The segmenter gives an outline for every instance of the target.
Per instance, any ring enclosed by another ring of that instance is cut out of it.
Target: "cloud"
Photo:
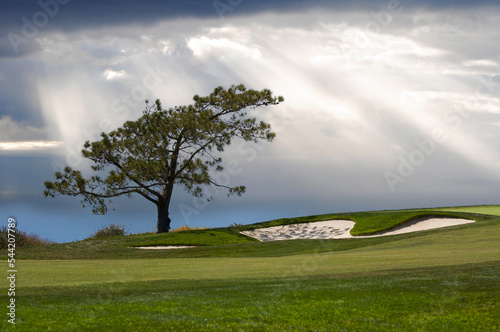
[[[219,19],[210,2],[187,19],[179,19],[183,9],[173,10],[174,17],[158,15],[147,24],[139,17],[129,25],[123,23],[127,20],[114,17],[107,23],[75,25],[67,29],[57,29],[58,17],[37,38],[37,52],[0,60],[3,69],[0,79],[1,142],[18,142],[11,146],[34,148],[53,143],[56,154],[44,162],[45,172],[53,174],[53,160],[79,168],[87,167],[79,154],[85,140],[98,140],[101,131],[109,131],[141,115],[145,100],[160,98],[165,107],[192,103],[192,95],[207,95],[215,86],[242,83],[253,89],[270,88],[274,93],[286,97],[283,104],[249,113],[271,123],[278,135],[272,144],[248,145],[237,141],[225,151],[224,160],[238,162],[243,172],[231,177],[231,183],[247,185],[249,191],[240,200],[220,198],[192,217],[194,223],[238,209],[251,216],[264,211],[276,217],[346,210],[485,202],[499,193],[495,186],[483,186],[485,182],[497,183],[500,177],[500,144],[498,128],[500,121],[500,61],[496,47],[500,30],[496,18],[500,13],[499,7],[481,7],[436,9],[437,5],[419,9],[402,2],[400,9],[387,15],[388,2],[377,3],[375,10],[344,7],[338,11],[321,2],[296,2],[292,8],[279,13],[275,3],[244,3]],[[184,220],[178,205],[192,203],[191,196],[178,194],[172,208],[176,220]],[[384,175],[386,171],[401,176],[392,193]],[[400,174],[402,160],[411,163],[412,172]],[[147,208],[138,203],[138,211]],[[466,197],[469,189],[475,196]],[[140,5],[132,1],[129,8]]]
[[[26,142],[0,142],[0,151],[37,151],[60,147],[62,144],[62,142],[52,141],[30,141]]]
[[[103,74],[105,76],[106,80],[112,80],[118,78],[119,78],[125,75],[125,71],[123,70],[115,71],[111,69],[107,68]]]
[[[476,59],[478,60],[473,60],[465,61],[463,65],[466,67],[489,67],[496,68],[500,67],[500,65],[496,62],[492,60],[482,59]]]
[[[220,61],[226,61],[227,57],[236,56],[241,61],[245,60],[241,58],[249,58],[253,60],[257,60],[262,56],[258,48],[250,47],[241,44],[226,38],[216,39],[211,39],[205,36],[198,37],[200,38],[195,37],[188,39],[187,46],[193,51],[193,55],[202,57],[205,56],[213,55],[217,56]]]
[[[64,142],[58,141],[51,141],[47,140],[48,135],[44,129],[22,124],[12,120],[11,116],[5,116],[0,119],[0,155],[24,154],[59,153]]]
[[[271,13],[275,15],[294,12],[313,10],[341,12],[345,11],[362,10],[375,12],[399,6],[409,9],[428,8],[439,8],[448,10],[484,6],[497,6],[496,0],[466,1],[444,1],[428,0],[415,2],[378,0],[374,1],[354,1],[345,0],[327,1],[323,0],[239,1],[218,0],[214,1],[195,0],[191,1],[158,0],[138,1],[123,1],[118,5],[113,0],[78,1],[43,0],[41,1],[15,1],[3,2],[0,6],[0,19],[2,23],[0,30],[0,35],[6,38],[0,39],[0,57],[23,57],[40,51],[39,38],[51,33],[60,31],[73,32],[91,28],[122,27],[134,25],[138,29],[146,28],[159,22],[166,20],[198,18],[214,18],[219,20],[230,19],[263,13]],[[453,20],[453,16],[449,16],[449,20]]]
[[[47,137],[46,133],[44,129],[34,127],[28,125],[24,125],[13,120],[11,116],[4,116],[0,118],[0,142],[9,143],[22,141],[29,140],[37,140],[44,139]]]
[[[251,88],[269,87],[277,93],[285,95],[287,102],[282,106],[295,123],[286,125],[281,135],[286,137],[281,144],[285,151],[301,148],[319,142],[349,159],[360,155],[385,156],[379,163],[385,165],[401,151],[408,153],[413,149],[413,136],[430,136],[433,129],[448,124],[442,119],[445,111],[459,105],[473,105],[469,112],[495,112],[499,98],[486,89],[479,102],[476,93],[484,72],[477,72],[477,67],[487,65],[488,70],[496,70],[497,59],[493,56],[474,57],[462,53],[463,38],[476,39],[467,32],[451,30],[445,37],[462,41],[454,47],[438,44],[439,36],[432,32],[442,25],[442,12],[411,12],[402,8],[381,24],[372,13],[346,12],[325,14],[312,11],[305,14],[285,13],[278,17],[265,15],[234,18],[230,21],[195,19],[188,21],[166,21],[137,30],[127,27],[115,27],[112,31],[113,38],[103,35],[99,27],[77,35],[70,32],[47,35],[41,42],[47,74],[38,76],[39,94],[44,116],[59,132],[62,137],[76,152],[78,143],[91,138],[98,139],[98,132],[117,126],[139,114],[144,99],[162,98],[167,105],[189,103],[191,95],[207,93],[215,86],[244,82]],[[447,146],[470,158],[475,158],[471,151],[483,151],[478,145],[489,146],[486,142],[464,134],[461,140],[469,145],[446,142]],[[455,23],[459,26],[473,25],[482,33],[485,47],[497,36],[495,30],[476,26],[476,16],[469,17],[459,12]],[[166,75],[150,90],[143,84],[154,66]],[[324,148],[308,149],[309,154],[324,155]],[[315,17],[321,18],[316,24],[308,23]],[[102,72],[106,81],[95,80]],[[471,148],[470,143],[476,141],[476,148]],[[262,113],[265,119],[272,113]],[[477,13],[488,16],[485,10]],[[461,54],[457,59],[451,54]]]

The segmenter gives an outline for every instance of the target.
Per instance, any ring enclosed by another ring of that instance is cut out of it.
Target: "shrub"
[[[56,242],[45,239],[37,235],[33,234],[29,234],[16,228],[15,231],[15,243],[16,247],[43,246],[41,245],[55,244]],[[0,229],[0,249],[8,249],[8,227],[3,225]]]
[[[187,225],[185,225],[173,230],[170,231],[173,232],[179,232],[191,230],[210,229],[207,227],[202,228],[198,227],[195,227],[193,228]]]
[[[124,227],[125,226],[112,224],[106,227],[103,226],[91,235],[90,238],[93,239],[103,238],[115,236],[124,236],[126,233]]]

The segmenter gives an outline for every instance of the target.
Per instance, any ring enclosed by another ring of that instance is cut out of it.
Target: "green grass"
[[[440,267],[369,273],[315,277],[310,276],[277,278],[231,278],[194,280],[190,279],[160,280],[147,282],[139,281],[127,281],[104,284],[57,287],[52,286],[25,288],[18,295],[20,310],[17,331],[47,330],[62,331],[76,330],[137,331],[164,330],[187,331],[277,331],[282,330],[331,331],[493,331],[499,328],[499,263],[480,263],[454,266],[444,269]]]
[[[411,222],[418,219],[427,218],[456,218],[475,219],[476,215],[472,214],[468,214],[451,212],[441,212],[429,210],[404,210],[402,211],[391,211],[369,212],[363,212],[352,214],[351,219],[355,221],[355,225],[351,232],[352,235],[365,235],[372,234],[388,230],[395,227]]]
[[[466,211],[413,210],[364,212],[283,219],[247,226],[156,235],[152,234],[83,241],[37,248],[20,248],[17,264],[16,297],[18,331],[52,330],[57,331],[91,330],[124,331],[172,330],[179,331],[274,331],[278,330],[331,331],[492,331],[500,329],[500,216],[478,214],[485,209],[468,207]],[[241,229],[291,222],[300,222],[349,217],[364,225],[364,229],[376,229],[373,224],[382,223],[388,228],[428,214],[475,218],[476,223],[447,228],[379,238],[334,240],[297,240],[260,243],[237,233]],[[128,248],[135,245],[194,244],[202,245],[197,248],[159,251]],[[0,329],[15,330],[3,320]],[[7,294],[2,292],[2,303],[8,303]],[[4,277],[2,288],[8,286]]]
[[[418,209],[416,210],[380,211],[359,212],[351,213],[330,214],[309,216],[304,217],[279,219],[240,227],[239,230],[244,230],[300,223],[341,219],[345,219],[354,221],[355,225],[351,232],[352,235],[365,235],[372,234],[387,230],[411,221],[422,218],[460,218],[473,219],[481,213],[472,212],[473,210],[468,211],[464,213],[451,211],[441,211],[430,209]]]
[[[194,230],[161,234],[148,234],[113,237],[101,239],[89,239],[82,241],[29,248],[20,248],[17,253],[19,259],[112,259],[124,258],[201,257],[226,257],[284,255],[310,253],[318,250],[318,241],[308,240],[281,241],[272,243],[261,243],[254,239],[240,234],[239,231],[280,225],[328,220],[343,219],[354,220],[356,224],[350,233],[354,235],[361,235],[377,233],[419,218],[428,217],[451,217],[472,219],[483,222],[488,222],[493,216],[459,212],[444,212],[432,210],[399,210],[318,215],[312,216],[275,220],[249,225],[215,229]],[[364,241],[329,241],[321,247],[320,251],[344,250],[394,240],[393,236],[389,239],[372,239]],[[133,248],[139,246],[156,246],[158,245],[177,245],[200,246],[192,249],[169,251],[150,251],[146,252]]]
[[[465,212],[468,213],[484,214],[491,215],[500,216],[500,205],[485,205],[483,206],[477,206],[457,207],[441,208],[440,211]]]
[[[197,280],[235,278],[268,278],[287,276],[318,276],[348,273],[369,272],[393,269],[408,269],[433,266],[442,266],[493,261],[500,257],[500,247],[497,243],[500,235],[500,225],[493,224],[471,229],[458,229],[442,233],[434,232],[416,237],[399,236],[394,241],[364,246],[348,250],[321,252],[321,244],[337,241],[315,242],[317,253],[290,255],[278,257],[221,257],[178,259],[166,258],[149,259],[77,260],[23,260],[18,262],[19,270],[24,269],[23,277],[19,282],[20,287],[49,286],[67,286],[100,283],[110,283],[117,280],[124,281],[143,280],[141,281],[184,279]],[[372,239],[346,240],[346,242],[364,241]],[[285,241],[292,245],[294,241]],[[55,273],[55,271],[64,271],[64,273]]]

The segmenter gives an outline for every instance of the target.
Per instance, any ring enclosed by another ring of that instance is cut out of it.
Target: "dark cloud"
[[[0,20],[3,24],[0,28],[0,57],[22,56],[36,51],[40,48],[36,41],[37,37],[48,31],[76,31],[90,27],[125,25],[147,25],[166,19],[195,17],[218,18],[222,19],[262,12],[271,12],[278,13],[319,8],[365,10],[391,10],[391,8],[412,7],[439,7],[437,8],[489,5],[496,5],[498,1],[486,0],[472,2],[468,1],[441,1],[429,0],[425,1],[395,0],[360,1],[340,0],[333,1],[321,0],[284,0],[276,1],[260,0],[256,1],[242,0],[204,0],[190,1],[180,0],[176,1],[152,0],[143,1],[135,0],[124,1],[108,0],[42,0],[38,1],[18,0],[10,0],[0,3]]]

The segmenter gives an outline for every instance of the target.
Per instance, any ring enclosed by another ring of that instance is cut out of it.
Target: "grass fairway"
[[[500,216],[500,206],[498,205],[488,205],[486,206],[480,206],[458,207],[454,207],[439,209],[441,211],[462,212],[471,213],[484,214],[491,215]]]
[[[462,217],[475,217],[477,223],[444,229],[379,238],[335,240],[298,240],[261,243],[239,237],[234,230],[200,232],[201,237],[213,238],[236,236],[229,244],[214,243],[200,248],[147,252],[129,247],[131,243],[167,241],[167,237],[126,237],[104,241],[89,241],[49,246],[49,260],[41,260],[39,249],[19,249],[16,301],[16,331],[52,330],[57,331],[90,330],[117,331],[274,331],[279,330],[332,331],[492,331],[500,329],[500,217],[468,211]],[[1,329],[15,330],[4,318]],[[174,235],[177,242],[183,242],[180,235]],[[9,300],[4,291],[2,304]],[[107,251],[111,259],[103,259]],[[188,233],[191,242],[195,233]],[[84,254],[77,256],[78,247]],[[383,211],[386,216],[390,217],[390,211]]]

